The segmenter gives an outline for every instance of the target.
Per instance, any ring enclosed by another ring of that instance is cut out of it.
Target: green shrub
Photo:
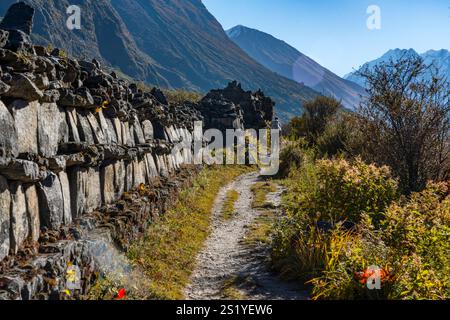
[[[295,215],[307,215],[312,220],[334,222],[350,221],[356,223],[360,220],[361,214],[365,212],[369,213],[373,219],[379,220],[384,210],[397,196],[397,184],[391,175],[388,167],[378,167],[366,164],[359,159],[350,162],[343,159],[336,160],[319,160],[314,163],[306,162],[291,179],[289,185],[291,193],[287,200],[291,205]]]

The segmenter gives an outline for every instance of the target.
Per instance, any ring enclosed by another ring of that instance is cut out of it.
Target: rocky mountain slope
[[[302,53],[285,42],[263,32],[243,26],[237,26],[227,31],[228,36],[242,49],[250,56],[269,69],[283,76],[304,84],[325,95],[332,96],[341,100],[346,107],[352,109],[359,104],[361,96],[365,93],[363,88],[353,83],[341,78]]]
[[[385,63],[391,61],[396,61],[410,57],[421,57],[427,65],[432,65],[439,69],[439,73],[444,77],[450,78],[450,52],[444,49],[438,50],[430,50],[422,54],[417,53],[414,49],[394,49],[389,51],[379,58],[372,61],[368,62],[361,67],[360,70],[366,68],[372,69],[376,65],[381,63]],[[365,80],[358,76],[357,71],[355,71],[345,76],[346,79],[355,83],[359,84],[361,86],[365,86]]]
[[[36,9],[35,28],[33,37],[40,44],[50,43],[55,46],[67,49],[68,53],[76,57],[95,58],[137,79],[163,87],[180,88],[205,92],[213,88],[221,87],[232,80],[239,80],[244,88],[254,90],[261,88],[276,101],[278,114],[285,118],[300,113],[302,102],[318,95],[316,91],[271,72],[251,58],[229,39],[219,23],[207,10],[200,0],[92,0],[80,1],[58,0],[53,1],[41,0],[25,0]],[[82,29],[70,31],[66,28],[66,8],[72,4],[80,5],[82,12]],[[16,0],[2,0],[0,4],[0,16],[4,15],[5,11]]]

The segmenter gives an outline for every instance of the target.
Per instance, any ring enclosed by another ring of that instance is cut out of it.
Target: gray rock
[[[63,96],[62,94],[58,104],[61,106],[65,107],[88,108],[92,108],[94,105],[94,100],[92,96],[89,91],[85,90],[79,90],[77,94],[72,91],[67,91]]]
[[[63,197],[61,184],[58,176],[51,172],[48,172],[46,179],[38,183],[38,192],[39,202],[40,220],[42,225],[50,229],[55,230],[61,227],[64,221],[64,201]]]
[[[0,48],[3,48],[6,44],[8,39],[9,33],[8,31],[4,30],[0,30]]]
[[[8,255],[10,247],[10,223],[11,201],[11,197],[7,181],[4,177],[0,176],[0,262]]]
[[[40,234],[40,228],[39,205],[38,196],[37,192],[36,187],[33,183],[33,185],[29,186],[25,189],[25,194],[27,210],[27,214],[29,221],[29,233],[31,241],[38,241]]]
[[[117,161],[114,165],[114,188],[116,196],[117,200],[118,199],[122,196],[125,191],[126,170],[125,167],[124,161],[120,160],[121,161]]]
[[[58,175],[61,185],[61,190],[63,198],[63,221],[65,225],[70,225],[72,222],[71,198],[70,187],[70,186],[67,174],[64,170],[58,173]]]
[[[29,224],[28,220],[25,194],[23,190],[22,184],[18,182],[14,182],[10,184],[11,196],[11,217],[10,248],[12,253],[16,254],[21,247],[24,241],[28,238],[29,232]]]
[[[80,136],[81,141],[85,142],[91,145],[95,144],[94,143],[94,135],[92,131],[91,127],[87,118],[87,111],[82,112],[78,111],[80,112],[77,112],[78,126],[78,132]]]
[[[71,202],[72,218],[75,219],[80,218],[85,211],[87,206],[86,202],[87,176],[87,169],[80,167],[73,167],[68,170],[69,183],[71,198],[70,196]]]
[[[132,190],[133,188],[133,167],[133,163],[131,162],[125,162],[125,191],[127,192]]]
[[[11,88],[3,95],[6,97],[20,99],[27,101],[32,101],[39,100],[43,97],[43,93],[30,78],[23,74],[16,74],[12,76],[12,80],[9,84]]]
[[[89,213],[101,207],[102,203],[101,194],[102,194],[101,189],[100,174],[99,169],[95,168],[89,168],[87,174],[86,189],[86,213]]]
[[[9,91],[10,87],[10,86],[5,83],[4,82],[0,80],[0,95],[3,95]]]
[[[0,173],[9,180],[18,181],[26,183],[34,183],[44,179],[46,175],[35,162],[29,161],[28,160],[14,159],[5,166],[0,166]]]
[[[100,174],[101,180],[102,202],[105,204],[110,204],[117,200],[117,195],[115,189],[115,177],[114,175],[115,169],[113,164],[110,164],[101,168]]]
[[[69,142],[69,129],[66,120],[65,112],[54,103],[43,103],[38,110],[38,130],[39,148],[39,152],[42,156],[50,158],[57,155],[59,143]]]
[[[87,119],[91,127],[93,133],[94,139],[95,144],[105,144],[108,142],[107,141],[98,121],[96,117],[93,113],[89,112],[87,114]]]
[[[148,142],[152,142],[154,138],[153,124],[149,121],[151,120],[146,120],[142,122],[142,127],[145,141]]]
[[[78,143],[82,141],[81,140],[78,131],[78,120],[75,108],[66,108],[66,117],[69,129],[69,141]]]
[[[0,24],[0,29],[13,30],[20,30],[29,35],[31,35],[32,30],[33,26],[34,8],[27,4],[23,2],[12,4],[9,8],[6,14]]]
[[[18,143],[17,132],[15,128],[14,118],[6,107],[0,99],[0,159],[13,156],[15,158],[18,154]]]
[[[40,106],[37,101],[29,102],[22,100],[15,100],[8,106],[14,118],[15,126],[18,137],[18,152],[21,154],[38,154],[38,109]]]
[[[117,143],[120,145],[125,145],[124,141],[123,140],[122,125],[121,121],[117,118],[113,118],[112,121],[116,133],[117,139]]]

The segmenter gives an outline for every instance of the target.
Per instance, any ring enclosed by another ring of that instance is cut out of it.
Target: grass
[[[265,244],[267,245],[271,243],[271,236],[274,224],[277,217],[273,209],[274,209],[273,204],[267,202],[267,195],[277,191],[277,187],[275,183],[271,182],[258,182],[252,186],[251,190],[252,190],[254,197],[252,205],[252,208],[262,210],[260,215],[255,219],[254,223],[250,226],[244,240],[243,238],[243,243],[250,246]]]
[[[255,184],[254,184],[251,189],[254,195],[253,203],[252,204],[252,208],[257,209],[268,209],[273,208],[273,204],[267,202],[267,195],[270,193],[276,192],[277,188],[275,184],[270,182],[259,182]]]
[[[195,180],[193,186],[182,191],[175,206],[149,228],[144,239],[133,246],[127,254],[131,264],[141,271],[145,279],[137,284],[137,292],[145,292],[147,296],[138,298],[174,300],[183,298],[183,290],[188,283],[190,276],[195,268],[196,258],[209,234],[212,210],[216,196],[220,189],[240,175],[255,169],[243,166],[218,166],[204,169]]]
[[[229,190],[226,195],[226,197],[222,208],[222,212],[221,212],[223,220],[228,220],[232,219],[235,215],[235,204],[236,202],[239,198],[239,193],[235,190]]]

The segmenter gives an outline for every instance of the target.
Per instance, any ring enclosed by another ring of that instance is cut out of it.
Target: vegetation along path
[[[190,283],[185,290],[185,298],[199,300],[206,299],[242,299],[255,300],[260,299],[273,300],[277,299],[298,300],[307,298],[306,293],[293,284],[284,282],[271,273],[268,267],[269,249],[267,245],[249,245],[245,240],[248,230],[262,214],[261,210],[252,208],[253,195],[251,187],[260,181],[259,173],[250,173],[239,177],[229,185],[221,189],[216,199],[213,209],[212,233],[207,240],[204,248],[197,258],[197,267],[191,277]],[[229,220],[223,217],[223,207],[227,200],[227,194],[231,190],[235,190],[240,194],[234,205],[235,213]],[[275,207],[279,206],[281,191],[270,193],[267,198]]]

